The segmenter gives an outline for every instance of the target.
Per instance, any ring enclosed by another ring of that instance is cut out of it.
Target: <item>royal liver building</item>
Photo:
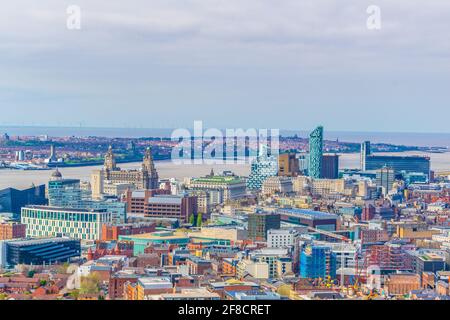
[[[92,192],[94,196],[103,194],[103,186],[106,184],[129,184],[133,185],[135,189],[155,189],[159,188],[159,179],[158,174],[155,168],[151,150],[151,148],[147,148],[143,159],[141,170],[122,170],[117,166],[114,154],[111,146],[110,146],[105,156],[104,167],[102,170],[98,170],[93,173],[91,180]]]

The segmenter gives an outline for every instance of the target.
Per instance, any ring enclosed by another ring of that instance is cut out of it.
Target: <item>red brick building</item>
[[[362,221],[369,221],[373,219],[375,215],[375,208],[373,205],[369,205],[365,207],[364,207],[362,211],[361,218]]]
[[[87,260],[91,261],[92,260],[96,260],[104,256],[109,255],[124,255],[128,257],[133,257],[133,252],[134,246],[133,242],[122,241],[118,241],[113,248],[109,248],[110,243],[105,241],[96,241],[96,247],[93,251],[90,247],[87,253]]]
[[[151,233],[156,231],[156,225],[153,223],[138,223],[134,224],[122,224],[118,225],[104,224],[103,223],[102,228],[101,241],[117,241],[120,235],[133,235],[138,234]]]
[[[145,253],[136,257],[136,267],[140,268],[153,267],[159,267],[161,266],[161,262],[160,257],[157,253],[149,253],[145,254]]]
[[[26,235],[26,226],[25,224],[9,222],[5,222],[7,223],[0,223],[0,240],[4,240],[20,238],[24,238]]]
[[[363,229],[360,234],[361,236],[361,240],[362,244],[372,244],[376,243],[381,242],[383,243],[388,241],[389,240],[389,236],[386,230],[367,229]]]
[[[156,195],[170,195],[170,191],[163,189],[151,189],[147,190],[142,190],[134,191],[128,190],[124,196],[124,200],[127,204],[127,212],[133,213],[140,214],[144,215],[146,211],[146,204],[150,198]]]
[[[134,214],[141,214],[146,217],[163,218],[173,218],[185,222],[189,221],[189,217],[192,215],[197,215],[198,209],[198,199],[196,196],[178,195],[167,195],[168,191],[160,189],[155,190],[128,191],[124,200],[126,200],[128,212]]]
[[[146,254],[150,254],[154,253],[157,254],[161,263],[161,266],[167,265],[169,263],[168,258],[171,251],[176,247],[178,247],[175,245],[157,244],[153,244],[144,249],[144,253]]]
[[[198,257],[193,256],[186,259],[186,264],[189,269],[189,273],[192,275],[204,275],[207,270],[211,270],[211,263],[209,260],[205,260]]]
[[[114,274],[112,274],[109,280],[109,288],[108,290],[109,298],[113,300],[116,299],[120,299],[124,298],[126,285],[127,283],[132,284],[136,284],[138,280],[138,279],[141,275],[137,274],[119,273],[121,272]]]

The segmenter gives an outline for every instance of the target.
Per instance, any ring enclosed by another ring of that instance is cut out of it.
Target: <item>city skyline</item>
[[[159,310],[164,315],[199,319],[253,317],[273,319],[292,306],[302,315],[304,303],[335,300],[356,304],[370,300],[397,301],[450,301],[450,125],[450,71],[450,1],[390,0],[283,0],[140,0],[118,1],[96,0],[18,0],[0,5],[0,245],[0,306],[12,301],[103,301],[114,314],[114,304],[141,301],[147,311],[121,307],[125,319]],[[340,306],[333,304],[323,316],[334,319]],[[309,303],[314,313],[322,312],[319,304]]]

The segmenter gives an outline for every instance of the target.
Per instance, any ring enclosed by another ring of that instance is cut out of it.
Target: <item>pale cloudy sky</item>
[[[191,127],[194,120],[203,120],[206,126],[225,128],[244,127],[263,127],[308,130],[321,123],[329,130],[450,132],[450,1],[446,0],[195,0],[40,0],[14,0],[0,5],[0,124],[86,126],[155,127]],[[81,30],[68,30],[66,26],[68,5],[78,5],[81,9]],[[381,10],[381,30],[368,30],[366,25],[368,5],[378,5]]]

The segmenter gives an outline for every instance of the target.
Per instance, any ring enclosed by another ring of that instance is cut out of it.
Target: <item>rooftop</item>
[[[155,195],[155,196],[148,199],[148,203],[151,204],[158,204],[162,203],[167,204],[172,204],[181,205],[183,197],[184,196],[172,195]]]
[[[243,183],[243,180],[237,177],[233,176],[212,176],[208,177],[195,178],[191,179],[192,183],[210,183],[229,184],[234,184]]]
[[[284,214],[300,216],[311,218],[319,220],[332,219],[337,219],[338,216],[334,214],[319,211],[315,211],[306,209],[279,209],[278,208],[277,213]]]
[[[22,209],[26,209],[41,210],[51,211],[55,211],[73,213],[107,213],[106,210],[102,209],[83,209],[65,208],[61,207],[43,206],[38,206],[30,205],[32,206],[27,206]]]
[[[163,239],[176,239],[187,238],[187,235],[184,233],[164,232],[154,232],[152,233],[148,233],[132,235],[122,236],[121,237],[131,238],[138,239],[146,239],[148,240],[165,238]]]
[[[143,289],[160,289],[171,288],[173,287],[172,283],[170,279],[166,277],[144,277],[138,279],[139,284],[145,288]]]
[[[75,241],[79,241],[81,240],[71,238],[61,237],[55,237],[51,238],[47,238],[29,239],[19,239],[5,240],[8,244],[12,244],[20,246],[32,245],[36,245],[41,244],[52,242],[64,242]]]

